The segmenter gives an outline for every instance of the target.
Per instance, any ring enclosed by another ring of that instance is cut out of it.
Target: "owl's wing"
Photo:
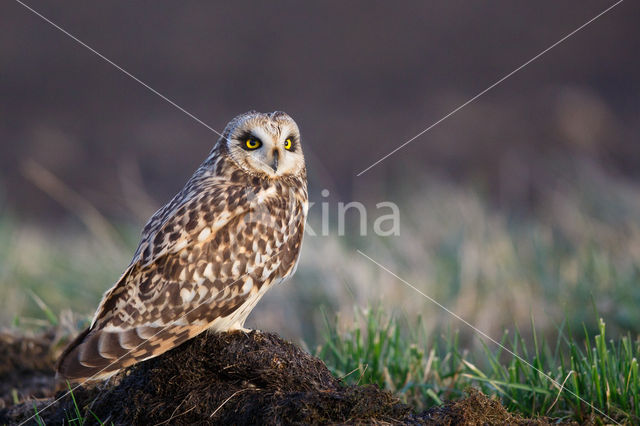
[[[208,328],[216,321],[223,321],[228,318],[267,282],[290,273],[290,268],[281,267],[282,261],[294,258],[298,251],[301,238],[288,239],[291,232],[299,233],[301,228],[282,226],[284,218],[273,216],[268,208],[253,208],[269,204],[266,200],[275,196],[266,189],[254,194],[254,202],[248,201],[245,188],[231,186],[217,187],[199,192],[197,198],[187,200],[141,242],[137,257],[113,288],[105,294],[91,327],[70,344],[58,362],[58,372],[65,377],[75,379],[104,377],[136,362],[156,356],[178,345]]]

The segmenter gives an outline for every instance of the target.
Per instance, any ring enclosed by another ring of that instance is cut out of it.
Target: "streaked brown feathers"
[[[301,148],[280,155],[284,167],[272,170],[264,165],[270,158],[271,153],[253,153],[238,148],[239,141],[234,136],[248,129],[261,135],[268,149],[279,150],[281,139],[295,133],[299,139],[297,125],[284,113],[248,113],[235,118],[228,126],[209,156],[183,188],[172,200],[154,214],[144,228],[140,242],[131,263],[114,287],[105,293],[91,325],[68,346],[58,362],[58,372],[62,377],[75,380],[103,378],[137,362],[159,355],[207,329],[219,331],[242,327],[247,315],[270,286],[290,276],[295,269],[302,240],[307,210],[306,173]]]

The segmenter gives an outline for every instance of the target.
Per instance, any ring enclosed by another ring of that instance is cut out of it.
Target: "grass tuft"
[[[442,404],[443,400],[462,396],[464,389],[471,385],[480,388],[484,393],[498,396],[508,410],[532,417],[545,416],[565,420],[571,419],[583,422],[599,418],[608,422],[602,413],[617,421],[637,424],[640,420],[638,361],[640,354],[640,340],[632,340],[630,334],[615,340],[606,340],[606,324],[600,319],[598,335],[590,335],[585,329],[583,337],[575,338],[560,326],[559,337],[553,346],[537,336],[532,322],[533,342],[528,344],[517,329],[512,337],[506,330],[500,342],[531,365],[503,351],[483,344],[481,351],[471,352],[461,348],[457,333],[449,331],[439,336],[426,336],[421,318],[409,323],[406,319],[387,315],[380,309],[356,309],[353,325],[344,330],[338,330],[336,318],[331,320],[325,315],[325,342],[317,349],[317,355],[323,359],[333,373],[348,383],[374,383],[397,394],[406,402],[420,409]]]

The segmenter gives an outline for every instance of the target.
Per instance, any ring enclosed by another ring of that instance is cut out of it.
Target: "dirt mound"
[[[577,422],[561,422],[555,421],[552,423],[547,419],[527,419],[517,415],[508,412],[498,400],[489,398],[478,390],[471,388],[466,389],[468,397],[460,400],[447,402],[442,406],[435,407],[417,416],[426,424],[443,425],[514,425],[531,426],[556,424],[569,425],[577,425]]]
[[[162,356],[139,364],[106,382],[90,388],[79,387],[73,394],[81,413],[87,412],[87,424],[97,423],[96,417],[106,424],[186,424],[219,423],[245,424],[374,423],[409,424],[546,424],[541,421],[526,420],[508,413],[498,401],[490,399],[478,392],[471,392],[469,398],[416,414],[391,394],[374,386],[345,386],[329,372],[323,362],[273,334],[256,332],[205,334],[186,343]],[[59,401],[44,411],[51,399],[26,402],[0,411],[0,424],[21,422],[34,415],[35,401],[42,420],[48,424],[63,424],[76,415],[72,398],[58,391]]]
[[[55,384],[53,369],[55,359],[50,350],[56,334],[52,331],[36,336],[28,336],[20,335],[7,331],[0,331],[0,408],[13,404],[28,397],[39,398],[50,396]]]

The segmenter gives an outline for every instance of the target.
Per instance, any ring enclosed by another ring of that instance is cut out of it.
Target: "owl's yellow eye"
[[[293,145],[292,140],[291,138],[288,138],[285,140],[284,147],[286,150],[290,150],[291,149]]]
[[[247,138],[245,142],[245,147],[250,150],[254,150],[260,147],[262,143],[261,142],[260,140],[253,138]]]

